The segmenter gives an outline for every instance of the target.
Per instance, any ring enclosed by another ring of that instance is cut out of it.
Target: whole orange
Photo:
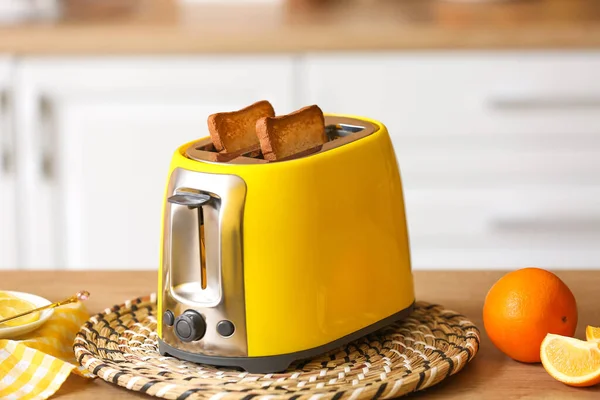
[[[525,268],[507,273],[494,284],[487,294],[483,309],[483,318],[485,330],[493,344],[508,356],[518,361],[530,363],[540,362],[540,346],[545,337],[549,333],[567,336],[573,336],[576,328],[578,315],[576,301],[572,293],[563,281],[551,272],[537,268]]]

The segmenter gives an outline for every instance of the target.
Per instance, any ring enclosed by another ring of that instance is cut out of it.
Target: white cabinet
[[[395,136],[421,135],[438,136],[459,134],[465,136],[511,135],[598,134],[600,102],[600,52],[582,52],[447,52],[353,53],[322,55],[308,55],[305,59],[305,86],[309,100],[318,99],[326,110],[369,115],[386,121]]]
[[[211,112],[238,109],[260,99],[270,99],[279,115],[315,102],[325,111],[368,116],[383,121],[391,131],[403,178],[414,268],[510,268],[528,265],[586,268],[600,266],[600,118],[600,51],[580,52],[433,52],[167,57],[96,57],[0,58],[0,267],[110,269],[155,267],[158,263],[163,195],[170,157],[177,146],[206,135],[206,118]]]
[[[13,71],[11,59],[7,57],[0,57],[0,269],[7,268],[13,268],[17,266],[17,233],[16,229],[17,213],[16,198],[17,194],[16,187],[16,171],[14,163],[15,157],[15,134],[12,124],[12,106],[13,90],[11,81]]]
[[[21,153],[19,191],[23,206],[30,210],[24,218],[20,240],[28,246],[22,254],[22,265],[27,268],[130,269],[156,267],[158,263],[162,203],[171,155],[179,145],[207,135],[206,119],[210,113],[241,108],[259,99],[270,99],[277,112],[286,113],[296,108],[292,58],[285,56],[258,57],[204,57],[156,59],[147,58],[25,59],[20,63],[17,80],[19,89],[17,123]]]
[[[320,104],[326,110],[367,116],[382,120],[389,128],[396,150],[404,183],[414,268],[507,268],[535,264],[548,267],[597,267],[600,263],[600,124],[600,52],[427,52],[309,55],[304,58],[303,79],[307,102]]]

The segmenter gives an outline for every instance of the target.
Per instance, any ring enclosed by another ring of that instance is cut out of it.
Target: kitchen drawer
[[[436,186],[475,185],[485,187],[516,183],[549,184],[600,184],[600,133],[596,135],[581,135],[574,137],[565,135],[545,138],[515,134],[465,137],[437,136],[405,137],[395,137],[394,143],[401,171],[406,185],[412,188]]]
[[[414,268],[440,267],[457,268],[500,268],[531,265],[541,265],[551,267],[571,266],[584,268],[600,266],[600,204],[600,187],[570,186],[513,186],[497,189],[433,189],[405,190],[406,209]]]
[[[482,243],[493,238],[502,241],[523,238],[534,241],[559,239],[561,243],[570,242],[572,238],[589,238],[600,239],[600,186],[591,187],[577,186],[541,186],[537,187],[513,185],[509,187],[494,189],[427,189],[405,190],[406,206],[412,237],[427,237],[433,241],[440,237],[446,244],[455,241],[451,236],[473,237],[472,243]]]
[[[392,136],[429,135],[479,135],[536,134],[548,136],[557,135],[600,134],[600,52],[536,52],[532,53],[512,52],[408,52],[400,54],[376,53],[321,55],[308,55],[304,61],[304,83],[309,101],[318,104],[328,111],[365,115],[382,120],[390,129]]]
[[[597,269],[600,262],[600,249],[589,247],[575,247],[543,248],[530,246],[526,248],[503,248],[499,247],[481,248],[436,248],[417,246],[411,246],[411,256],[413,269],[418,270],[428,269],[437,270],[443,269],[462,270],[468,269],[475,270],[487,269],[498,270],[510,270],[532,266],[551,269]]]

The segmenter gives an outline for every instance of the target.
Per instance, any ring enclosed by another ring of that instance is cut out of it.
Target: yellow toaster
[[[170,168],[163,212],[162,243],[158,289],[158,340],[160,353],[199,363],[242,368],[255,374],[283,371],[294,361],[325,353],[409,315],[415,302],[401,179],[392,143],[385,125],[370,119],[337,115],[325,115],[328,140],[324,145],[279,161],[269,162],[261,158],[259,151],[224,155],[216,152],[209,137],[182,146],[175,151]]]

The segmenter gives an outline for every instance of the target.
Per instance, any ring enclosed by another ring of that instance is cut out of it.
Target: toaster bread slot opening
[[[330,141],[337,139],[341,137],[345,137],[364,130],[366,127],[340,123],[341,124],[326,125],[325,130],[326,128],[326,133]]]
[[[191,159],[198,161],[221,163],[240,164],[261,164],[285,161],[306,157],[323,152],[332,150],[344,145],[361,139],[377,131],[379,127],[369,122],[353,118],[325,116],[325,131],[328,141],[321,145],[275,161],[269,161],[265,160],[259,145],[229,153],[223,152],[218,152],[215,148],[209,136],[196,142],[186,149],[186,156]]]

